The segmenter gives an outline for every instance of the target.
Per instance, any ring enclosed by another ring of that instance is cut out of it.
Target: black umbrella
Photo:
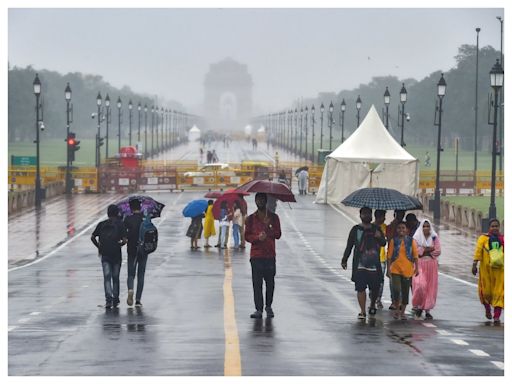
[[[347,206],[359,208],[364,207],[368,207],[373,209],[392,210],[409,210],[424,209],[421,203],[417,198],[406,195],[396,190],[387,188],[363,188],[353,192],[344,199],[342,203]]]
[[[300,171],[301,172],[303,170],[308,171],[309,169],[309,167],[307,166],[301,166],[303,167],[299,167],[295,172],[296,177]]]

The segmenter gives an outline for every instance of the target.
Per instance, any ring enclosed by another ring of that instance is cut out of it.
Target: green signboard
[[[35,166],[36,164],[36,156],[17,156],[11,155],[11,165],[14,166]]]

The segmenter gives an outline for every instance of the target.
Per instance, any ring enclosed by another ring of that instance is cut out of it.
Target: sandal
[[[361,320],[365,320],[366,318],[366,314],[364,313],[359,313],[358,315],[358,319]]]
[[[397,310],[396,309],[393,313],[393,318],[397,320],[400,319],[400,312]]]
[[[371,315],[375,315],[377,311],[378,310],[374,307],[370,307],[369,310],[369,314]]]
[[[400,314],[400,318],[403,322],[404,321],[408,320],[407,316],[405,314],[404,312],[404,314]]]

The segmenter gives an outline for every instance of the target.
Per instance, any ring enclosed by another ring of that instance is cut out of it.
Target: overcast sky
[[[203,104],[203,81],[210,64],[229,57],[247,65],[254,82],[253,95],[255,105],[265,112],[287,106],[296,97],[314,97],[320,92],[352,89],[376,76],[394,75],[403,78],[413,77],[419,80],[436,70],[447,70],[454,66],[458,47],[463,44],[476,44],[476,27],[480,27],[480,47],[490,45],[500,49],[500,24],[495,16],[503,16],[503,9],[366,9],[9,9],[8,14],[8,59],[11,66],[33,65],[36,69],[49,69],[64,73],[76,71],[100,75],[114,86],[128,85],[134,90],[180,101],[190,109]]]

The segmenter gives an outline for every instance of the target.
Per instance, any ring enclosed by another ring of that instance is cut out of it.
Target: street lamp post
[[[332,149],[332,140],[333,136],[332,135],[333,117],[334,105],[333,107],[332,100],[329,106],[329,147],[330,152]]]
[[[39,100],[41,92],[41,83],[37,73],[33,83],[33,90],[36,97],[36,166],[35,189],[35,204],[36,208],[40,208],[42,199],[41,192],[40,165],[40,142],[39,137],[40,123],[39,112],[40,108],[40,104]]]
[[[146,103],[144,106],[144,123],[145,127],[144,134],[144,157],[146,160],[148,156],[147,145],[147,127],[148,129],[147,120],[147,114],[148,108]]]
[[[160,112],[161,117],[160,126],[161,139],[160,140],[160,151],[163,152],[164,150],[164,109],[165,108],[161,107]]]
[[[384,95],[384,102],[386,109],[386,128],[389,132],[389,110],[390,98],[390,94],[387,86]]]
[[[344,99],[343,97],[340,108],[341,116],[340,120],[341,128],[341,143],[345,142],[344,141],[344,116],[346,109],[346,104]]]
[[[441,74],[441,78],[437,85],[437,93],[439,100],[439,107],[437,108],[439,113],[439,118],[437,123],[438,129],[437,157],[436,176],[435,193],[434,216],[434,222],[439,225],[441,216],[440,213],[440,155],[442,150],[441,145],[442,114],[442,104],[443,98],[446,93],[446,89],[447,85],[443,74]]]
[[[305,117],[304,121],[305,133],[305,144],[304,157],[307,162],[308,158],[308,108],[306,105],[305,110]]]
[[[356,101],[357,117],[357,125],[356,130],[359,126],[360,122],[360,112],[362,104],[362,102],[359,95]]]
[[[477,35],[476,52],[476,69],[475,92],[475,104],[474,109],[475,113],[474,124],[474,188],[473,186],[475,192],[476,190],[477,165],[477,146],[478,138],[477,140],[478,128],[478,79],[479,57],[479,36],[480,28],[476,28]]]
[[[106,117],[105,119],[106,125],[105,146],[106,144],[105,153],[105,158],[108,158],[109,152],[108,154],[109,138],[109,127],[111,115],[110,106],[110,99],[108,94],[107,92],[105,99],[105,104],[106,110],[105,108]]]
[[[503,167],[503,140],[504,136],[503,133],[504,127],[503,122],[504,124],[503,117],[503,109],[500,108],[500,118],[499,141],[499,159],[500,157],[499,166],[499,170],[502,171]],[[497,20],[499,20],[501,28],[500,41],[500,62],[503,69],[503,20],[500,16],[496,16]],[[495,102],[500,106],[502,106],[502,103],[504,92],[502,92],[501,100]]]
[[[120,154],[121,142],[121,111],[122,103],[119,95],[118,97],[117,103],[118,113],[118,154]]]
[[[311,160],[314,164],[315,155],[314,157],[315,137],[315,107],[316,106],[312,105],[311,110],[311,114],[312,132],[311,149],[312,153],[311,156]]]
[[[71,163],[69,146],[68,142],[70,134],[70,104],[72,95],[72,91],[68,82],[65,89],[66,111],[66,140],[67,156],[66,169],[65,186],[66,194],[71,194],[71,174],[70,165]]]
[[[493,130],[492,153],[491,187],[491,196],[488,219],[497,218],[496,213],[495,199],[496,191],[496,168],[497,146],[497,126],[499,102],[499,92],[503,86],[504,72],[499,60],[498,58],[490,73],[490,82],[494,92],[494,109]]]
[[[302,147],[303,137],[303,115],[304,111],[302,107],[301,106],[300,115],[300,142],[299,157],[302,157],[303,155]]]
[[[155,156],[154,155],[154,112],[155,110],[153,105],[151,108],[151,157]]]
[[[294,154],[297,155],[298,147],[298,142],[297,144],[298,138],[298,111],[296,107],[294,113],[295,119],[295,123],[294,142]]]
[[[293,149],[292,142],[292,132],[293,116],[293,112],[294,111],[290,110],[288,112],[288,144],[287,142],[289,152],[292,152],[292,147]]]
[[[401,115],[401,146],[405,148],[404,135],[404,124],[405,108],[405,104],[407,100],[407,92],[403,82],[402,87],[400,93],[400,102],[402,106]]]
[[[96,146],[96,168],[99,169],[101,161],[100,148],[100,132],[101,116],[101,112],[102,98],[100,92],[98,92],[97,99],[96,98],[97,104],[97,125]]]
[[[133,105],[131,99],[130,99],[128,104],[129,114],[129,146],[131,146],[132,142],[132,111]]]
[[[138,113],[138,134],[137,143],[140,143],[140,139],[141,121],[141,112],[142,106],[141,108],[141,103],[139,102],[137,107]]]
[[[321,121],[321,125],[320,140],[320,149],[324,148],[323,147],[323,115],[325,108],[322,102],[320,108],[321,114],[321,118],[320,116]]]

